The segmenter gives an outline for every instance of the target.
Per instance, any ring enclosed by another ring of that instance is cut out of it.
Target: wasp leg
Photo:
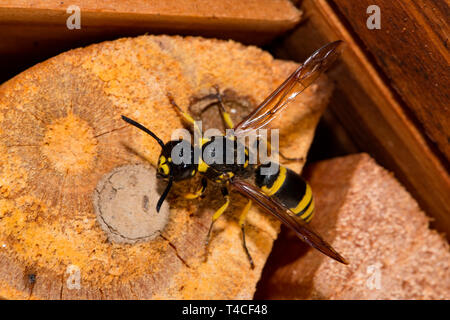
[[[167,93],[167,96],[170,102],[175,108],[187,123],[193,125],[194,129],[199,135],[198,135],[200,138],[200,144],[198,145],[201,145],[201,139],[202,133],[195,120],[189,113],[183,111],[176,103],[173,97],[170,93]]]
[[[208,246],[212,229],[215,222],[223,213],[228,207],[230,202],[228,190],[225,186],[221,190],[222,194],[224,197],[226,201],[214,214],[212,218],[212,221],[210,225],[206,239],[205,244],[206,248]]]
[[[304,162],[306,158],[302,157],[288,157],[283,154],[280,150],[277,150],[278,155],[282,157],[285,160],[289,161],[293,161]],[[259,144],[261,143],[265,143],[270,150],[272,156],[272,146],[270,142],[269,141],[265,141],[261,139],[258,139],[257,142],[257,146],[259,149]]]
[[[204,176],[201,181],[201,187],[194,193],[188,193],[184,195],[184,198],[189,199],[195,199],[199,197],[203,196],[207,186],[207,180]]]
[[[229,113],[227,112],[224,104],[222,98],[222,94],[221,96],[220,91],[218,85],[215,85],[214,87],[217,92],[218,106],[225,124],[228,129],[232,129],[234,128],[234,124]]]
[[[244,208],[243,209],[239,218],[239,224],[241,228],[242,232],[242,239],[243,247],[248,258],[250,263],[251,268],[254,269],[254,265],[253,260],[246,245],[245,232],[245,222],[247,214],[250,209],[252,205],[252,200],[248,200],[248,201]]]
[[[304,162],[305,160],[305,158],[303,157],[288,157],[284,155],[280,152],[279,151],[279,155],[284,159],[288,161],[293,161]]]
[[[226,128],[230,129],[234,128],[234,124],[229,113],[227,112],[224,104],[222,98],[222,94],[221,96],[219,88],[216,84],[214,87],[215,91],[216,89],[216,93],[217,94],[208,96],[209,97],[213,97],[215,96],[217,98],[217,102],[215,101],[210,102],[210,103],[201,109],[200,114],[201,114],[207,109],[215,105],[219,106],[218,107],[226,127]]]

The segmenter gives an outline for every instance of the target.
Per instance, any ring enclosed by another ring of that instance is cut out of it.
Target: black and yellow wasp
[[[297,234],[300,239],[337,261],[347,264],[346,260],[315,232],[307,224],[314,214],[314,202],[310,186],[295,172],[281,165],[272,162],[249,164],[248,157],[250,151],[245,147],[245,161],[224,161],[230,157],[236,160],[239,137],[265,127],[300,93],[318,78],[339,56],[341,40],[326,45],[316,51],[252,112],[237,125],[233,125],[230,115],[226,111],[219,90],[217,95],[218,105],[226,127],[234,129],[234,135],[221,135],[195,141],[194,145],[189,141],[181,139],[165,143],[146,127],[124,116],[123,120],[152,136],[162,148],[158,163],[157,176],[169,181],[157,204],[158,212],[171,187],[173,182],[192,178],[198,173],[202,175],[201,185],[198,191],[185,196],[189,199],[194,199],[204,194],[208,180],[220,184],[225,203],[214,213],[207,237],[206,244],[209,239],[214,222],[223,214],[230,202],[228,189],[230,186],[249,199],[238,220],[242,231],[242,244],[253,269],[254,265],[245,242],[245,217],[254,201],[265,211],[278,219]],[[169,93],[169,100],[186,122],[194,126],[194,130],[200,130],[192,116],[181,110]],[[221,161],[204,162],[205,157],[214,155],[221,150]],[[278,169],[270,174],[263,174],[263,168],[275,164]],[[172,156],[174,152],[181,156],[189,155],[188,160],[175,162]],[[199,148],[200,152],[195,153],[195,148]]]

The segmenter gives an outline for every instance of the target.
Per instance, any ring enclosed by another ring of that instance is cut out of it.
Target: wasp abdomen
[[[311,220],[314,213],[314,202],[311,189],[309,185],[300,175],[285,167],[271,162],[267,164],[261,165],[255,170],[255,184],[267,195],[275,198],[287,207],[298,217],[307,222]],[[269,170],[269,168],[274,168],[278,168],[275,170]]]

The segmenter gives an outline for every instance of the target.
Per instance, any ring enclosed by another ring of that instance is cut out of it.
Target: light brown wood
[[[416,202],[391,174],[378,165],[366,154],[358,154],[316,163],[305,169],[305,176],[310,182],[316,200],[316,215],[310,224],[331,241],[332,245],[348,259],[350,264],[346,266],[326,258],[295,240],[295,235],[282,231],[281,236],[276,242],[259,285],[256,297],[268,299],[450,299],[450,253],[447,241],[435,231],[428,228],[429,218],[421,211]]]
[[[67,52],[35,66],[2,85],[0,93],[0,298],[58,299],[114,299],[121,298],[236,299],[252,297],[263,266],[279,230],[279,223],[253,208],[249,214],[247,225],[247,244],[257,267],[252,271],[242,247],[240,229],[236,220],[245,200],[233,192],[231,207],[215,225],[206,260],[204,242],[213,212],[223,204],[219,189],[211,183],[204,200],[188,201],[181,197],[187,191],[197,189],[199,179],[176,184],[168,199],[171,212],[168,225],[154,241],[131,244],[110,243],[96,220],[91,200],[100,179],[121,165],[139,163],[155,166],[160,152],[159,146],[152,138],[121,120],[121,113],[131,117],[148,127],[165,141],[169,140],[174,129],[183,127],[179,116],[169,102],[166,95],[169,91],[184,110],[190,105],[198,105],[200,99],[214,92],[213,86],[218,84],[228,107],[237,109],[231,116],[237,122],[277,87],[299,65],[272,59],[270,54],[254,47],[246,47],[236,42],[163,36],[144,36],[117,40]],[[289,137],[280,149],[291,157],[304,157],[310,145],[318,119],[329,99],[333,87],[322,77],[318,82],[305,91],[280,118],[273,122],[274,127],[282,126],[281,137]],[[203,118],[207,126],[219,117],[218,110],[211,109]],[[300,171],[303,163],[292,163],[292,168]],[[35,282],[29,280],[30,275],[35,275]]]
[[[115,0],[83,0],[75,2],[53,1],[8,0],[0,2],[0,56],[0,68],[5,75],[0,74],[0,81],[7,80],[27,67],[67,50],[94,43],[126,36],[135,36],[147,33],[154,34],[166,34],[197,35],[225,39],[231,39],[250,44],[263,44],[293,27],[300,21],[301,13],[287,0],[251,0],[247,1],[233,0],[214,1],[204,0],[180,0],[157,1],[137,0],[131,1]],[[81,24],[80,29],[69,30],[65,24],[70,15],[66,10],[70,5],[76,5],[80,8]]]
[[[288,37],[279,48],[279,56],[301,61],[317,44],[339,39],[344,40],[347,45],[342,54],[342,63],[329,74],[336,84],[329,110],[344,126],[360,150],[370,153],[381,164],[393,172],[417,200],[424,211],[433,218],[433,226],[450,236],[450,177],[444,166],[427,142],[422,133],[408,116],[394,96],[392,90],[388,87],[337,15],[325,0],[310,1],[304,0],[301,8],[308,19]]]

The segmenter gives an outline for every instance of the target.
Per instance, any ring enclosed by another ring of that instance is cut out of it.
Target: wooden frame
[[[302,8],[306,20],[296,30],[286,37],[277,51],[282,57],[301,61],[311,50],[327,42],[342,39],[348,44],[343,53],[341,65],[329,74],[336,82],[336,88],[329,108],[333,114],[346,129],[354,141],[361,150],[370,153],[381,165],[394,172],[397,177],[407,188],[417,200],[422,208],[433,218],[433,226],[450,236],[450,177],[443,163],[430,144],[405,110],[401,100],[395,96],[392,89],[385,81],[329,3],[324,0],[307,0],[302,2]]]

